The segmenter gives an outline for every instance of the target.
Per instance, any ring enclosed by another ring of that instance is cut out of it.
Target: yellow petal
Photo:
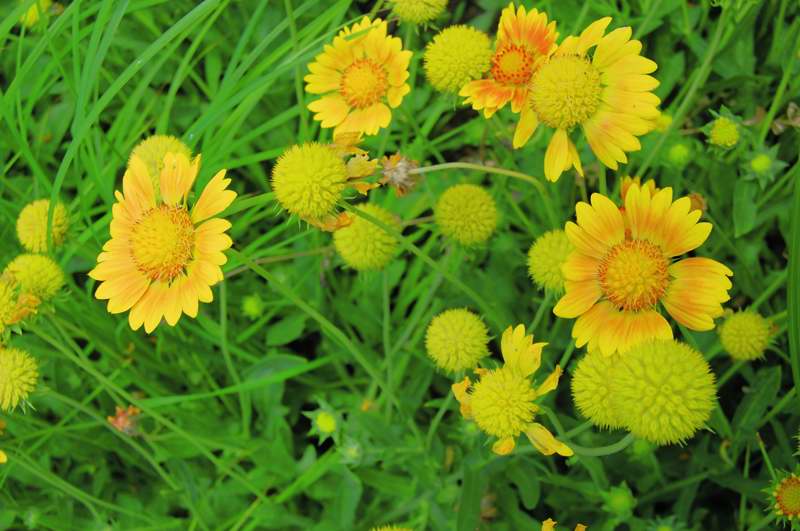
[[[566,131],[562,129],[558,129],[553,135],[547,148],[545,155],[544,166],[546,178],[552,182],[556,182],[564,170],[570,162],[570,157],[568,145],[568,140]]]
[[[226,189],[232,180],[225,177],[226,170],[221,170],[208,183],[192,209],[191,218],[194,223],[199,223],[218,214],[227,208],[237,198],[237,192]]]
[[[565,444],[554,437],[548,429],[539,423],[533,423],[525,431],[526,435],[537,450],[545,455],[551,455],[554,453],[567,457],[573,455],[573,451]]]
[[[562,370],[558,364],[555,368],[548,376],[544,381],[536,390],[537,396],[541,396],[548,393],[556,388],[559,380],[562,373]]]
[[[500,439],[493,444],[492,449],[493,452],[498,455],[508,455],[513,452],[515,446],[515,442],[513,437],[505,437],[507,438]]]
[[[564,318],[576,318],[588,311],[602,296],[602,290],[599,283],[595,280],[581,281],[570,281],[565,281],[566,293],[558,302],[554,308],[553,313],[558,316]]]
[[[471,386],[471,380],[466,376],[463,381],[452,384],[451,388],[456,399],[460,405],[460,412],[465,419],[470,419],[472,415],[471,414],[470,396],[468,392]]]
[[[525,104],[522,108],[519,121],[516,127],[513,139],[513,147],[516,149],[525,145],[535,131],[539,123],[536,115],[529,104]]]

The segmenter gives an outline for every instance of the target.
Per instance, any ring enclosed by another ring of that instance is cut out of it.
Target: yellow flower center
[[[350,106],[360,109],[366,108],[376,103],[385,95],[388,88],[388,77],[385,69],[371,58],[364,58],[354,61],[343,73],[340,85],[340,93]]]
[[[194,226],[185,207],[160,205],[147,213],[133,228],[131,240],[133,258],[141,271],[152,280],[171,280],[184,270],[192,257],[195,240]]]
[[[781,481],[775,492],[776,503],[776,508],[779,514],[788,518],[796,517],[800,517],[800,477],[793,475]]]
[[[628,240],[613,247],[601,262],[599,273],[600,283],[606,297],[620,309],[627,311],[635,311],[651,307],[662,297],[668,285],[668,260],[658,246],[643,240]]]
[[[552,128],[568,130],[591,117],[598,109],[601,99],[602,90],[600,73],[586,58],[573,55],[566,55],[552,58],[539,69],[531,84],[530,103],[540,120]]]
[[[536,397],[529,380],[525,377],[509,368],[504,367],[484,374],[474,387],[471,400],[472,415],[479,428],[487,434],[500,438],[515,437],[521,433],[532,420],[537,408],[533,401]]]
[[[492,59],[491,73],[495,80],[505,84],[522,85],[528,82],[533,74],[534,64],[534,57],[525,47],[518,45],[511,44],[501,46],[495,53]]]

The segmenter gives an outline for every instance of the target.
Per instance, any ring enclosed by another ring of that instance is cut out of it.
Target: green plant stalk
[[[795,178],[794,185],[794,191],[791,221],[791,227],[789,247],[788,288],[788,320],[789,352],[793,379],[795,388],[800,388],[800,186]],[[800,402],[800,394],[798,394],[798,402]]]

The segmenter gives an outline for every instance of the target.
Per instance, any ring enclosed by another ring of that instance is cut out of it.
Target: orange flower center
[[[386,93],[389,85],[386,70],[376,62],[368,58],[364,58],[354,61],[343,73],[340,84],[340,93],[350,106],[360,109],[366,108],[378,102]]]
[[[602,260],[599,271],[600,284],[605,296],[621,310],[634,311],[652,307],[664,294],[669,282],[667,258],[658,246],[643,240],[628,240],[613,247]]]
[[[491,73],[495,80],[505,84],[522,85],[527,84],[533,74],[534,64],[534,56],[524,47],[519,45],[511,44],[501,46],[495,53],[492,59]]]
[[[161,205],[147,212],[144,217],[134,225],[131,238],[132,255],[139,269],[152,280],[172,280],[185,269],[192,257],[195,240],[195,229],[186,208],[166,205]]]
[[[787,518],[800,517],[800,477],[793,475],[782,480],[776,489],[775,493],[776,503],[776,508],[779,514]]]
[[[566,55],[552,58],[539,69],[531,84],[530,104],[540,120],[552,128],[569,130],[575,125],[583,122],[595,114],[601,102],[602,89],[600,72],[584,57]]]

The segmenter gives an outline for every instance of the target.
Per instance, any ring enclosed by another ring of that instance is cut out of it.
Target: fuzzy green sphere
[[[690,162],[692,154],[691,149],[687,144],[681,142],[672,145],[667,153],[667,158],[669,162],[676,166],[682,167],[686,165]]]
[[[623,426],[623,422],[613,404],[611,398],[611,382],[614,370],[619,361],[620,355],[607,356],[598,352],[593,352],[585,355],[578,363],[572,378],[571,387],[574,403],[582,415],[586,417],[596,426],[603,428],[618,428]]]
[[[400,242],[382,228],[359,216],[355,216],[352,223],[348,226],[337,230],[334,234],[334,245],[337,252],[346,264],[359,271],[379,270],[384,268],[394,257]],[[399,220],[394,214],[379,206],[371,204],[360,205],[360,210],[399,231],[401,227]]]
[[[737,124],[728,118],[724,117],[720,117],[715,120],[712,125],[709,140],[711,144],[724,148],[731,148],[737,144],[740,136]]]
[[[568,256],[572,253],[574,247],[567,236],[565,231],[560,229],[547,232],[535,240],[529,250],[527,263],[529,273],[534,282],[541,288],[551,291],[556,294],[564,292],[564,277],[561,269]]]
[[[448,372],[452,372],[471,369],[475,368],[480,360],[489,354],[487,346],[489,340],[488,329],[478,316],[466,309],[452,309],[441,313],[433,319],[427,329],[425,343],[428,355],[438,367]]]
[[[466,246],[473,246],[486,242],[494,232],[497,224],[497,210],[494,200],[486,190],[476,185],[468,184],[460,184],[448,188],[439,199],[434,209],[435,221],[444,235]]]
[[[750,311],[742,311],[730,315],[719,328],[720,341],[725,349],[735,360],[748,361],[763,357],[771,338],[771,325],[769,321],[756,312]]]
[[[714,407],[716,394],[715,379],[708,364],[701,354],[689,346],[671,339],[646,342],[634,347],[620,357],[611,374],[610,385],[610,404],[617,412],[622,423],[635,435],[658,445],[681,443],[692,437],[708,420]]]
[[[768,173],[772,166],[772,160],[770,156],[766,154],[762,153],[754,157],[750,162],[750,166],[753,171],[757,174],[762,175]]]
[[[489,69],[492,52],[490,39],[486,33],[466,25],[457,25],[446,28],[436,35],[426,48],[424,54],[424,66],[426,77],[434,88],[442,92],[457,94],[464,85],[473,80],[478,79]]]

